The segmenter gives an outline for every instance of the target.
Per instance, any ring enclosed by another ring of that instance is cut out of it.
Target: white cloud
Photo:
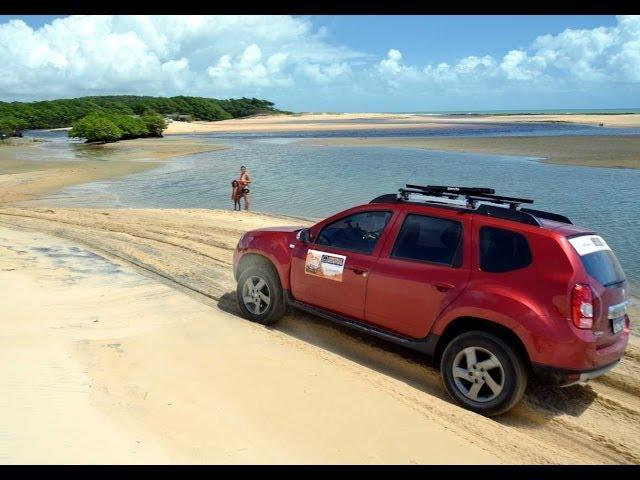
[[[4,64],[0,82],[0,98],[7,100],[117,93],[166,95],[183,94],[224,97],[260,95],[271,98],[313,97],[320,91],[329,98],[333,92],[355,92],[362,96],[392,93],[411,95],[432,93],[476,95],[493,91],[573,91],[625,84],[631,88],[640,83],[640,16],[619,16],[615,26],[589,29],[568,29],[560,33],[541,35],[528,46],[505,45],[505,51],[492,56],[479,53],[438,63],[414,63],[407,61],[400,48],[390,48],[382,58],[376,58],[343,45],[332,44],[330,32],[323,26],[316,28],[310,18],[283,16],[74,16],[57,19],[37,30],[19,19],[0,24],[0,56]]]
[[[291,86],[294,82],[294,74],[305,74],[304,78],[314,77],[319,82],[329,82],[350,70],[347,62],[365,55],[346,47],[328,43],[326,28],[316,32],[309,18],[282,16],[74,16],[57,19],[39,29],[33,29],[20,19],[0,24],[0,56],[3,60],[3,71],[11,72],[0,76],[0,97],[6,99],[111,93],[172,94],[191,94],[215,96],[250,95],[258,88]]]
[[[348,80],[351,78],[352,74],[351,68],[347,62],[341,62],[322,65],[324,64],[308,64],[303,66],[301,70],[304,75],[315,83],[322,84],[330,84]]]
[[[507,79],[514,80],[531,80],[542,74],[546,62],[544,57],[536,56],[529,56],[524,50],[510,50],[503,58],[499,66]]]
[[[273,54],[264,62],[262,52],[259,46],[251,43],[241,54],[235,63],[231,55],[227,54],[220,57],[216,65],[208,68],[207,72],[210,77],[215,80],[218,88],[227,89],[242,86],[254,86],[259,87],[292,85],[293,79],[282,71],[286,63],[288,55],[280,52]]]
[[[522,86],[524,82],[529,88],[564,89],[574,86],[578,88],[590,84],[610,84],[614,82],[640,83],[640,17],[619,16],[617,26],[578,30],[568,29],[556,35],[541,35],[527,48],[509,50],[500,59],[489,56],[469,56],[452,63],[443,62],[436,65],[431,64],[421,67],[404,64],[402,52],[395,49],[389,50],[386,57],[374,66],[370,76],[381,78],[388,87],[397,88],[411,86],[424,88],[435,87],[452,91],[475,85],[477,87],[468,91]]]

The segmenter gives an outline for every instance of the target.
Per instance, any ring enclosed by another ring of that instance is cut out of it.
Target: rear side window
[[[491,227],[482,227],[480,230],[480,269],[486,272],[499,273],[507,272],[527,267],[531,264],[532,256],[530,248],[526,239],[522,234],[508,230]]]
[[[391,256],[397,258],[429,262],[454,266],[458,266],[460,262],[460,242],[462,235],[462,225],[458,222],[444,219],[413,214],[408,214],[397,237]]]

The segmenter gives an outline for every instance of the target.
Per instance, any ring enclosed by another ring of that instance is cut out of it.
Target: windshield
[[[579,255],[587,274],[602,285],[606,287],[621,283],[625,280],[625,274],[618,260],[606,242],[600,237],[596,235],[588,235],[568,239]]]

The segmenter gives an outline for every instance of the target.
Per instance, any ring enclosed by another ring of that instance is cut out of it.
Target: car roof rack
[[[406,193],[420,194],[425,196],[440,197],[444,197],[452,199],[457,199],[462,196],[466,199],[469,208],[475,208],[478,201],[509,205],[510,208],[515,210],[520,204],[525,203],[530,204],[534,201],[530,199],[503,196],[495,195],[495,190],[491,188],[477,187],[430,186],[423,186],[407,184],[405,188],[399,189],[399,198]]]
[[[417,203],[426,203],[444,206],[474,210],[476,213],[538,226],[542,225],[539,219],[544,219],[568,224],[572,223],[567,217],[559,214],[526,208],[518,208],[523,204],[533,204],[532,199],[496,195],[494,189],[483,187],[465,187],[434,185],[425,186],[410,184],[406,184],[404,188],[400,188],[397,194],[386,194],[375,198],[370,203],[406,202]]]

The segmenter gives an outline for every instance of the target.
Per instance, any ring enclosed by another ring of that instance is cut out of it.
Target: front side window
[[[450,220],[414,214],[408,214],[397,237],[391,256],[397,258],[455,266],[460,265],[460,249],[462,234],[462,226],[459,222]]]
[[[324,245],[336,248],[370,254],[374,249],[387,223],[391,216],[391,212],[383,211],[372,211],[351,215],[336,221],[324,227],[318,236],[316,241],[316,245]]]
[[[532,256],[530,248],[526,239],[522,234],[508,230],[491,227],[482,227],[480,230],[480,269],[486,272],[501,273],[524,268],[531,264]]]

